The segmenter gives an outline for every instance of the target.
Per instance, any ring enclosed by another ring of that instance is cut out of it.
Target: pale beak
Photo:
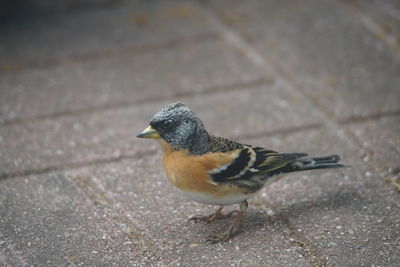
[[[157,130],[156,130],[149,125],[147,128],[137,135],[138,138],[142,138],[159,139],[160,137],[160,136]]]

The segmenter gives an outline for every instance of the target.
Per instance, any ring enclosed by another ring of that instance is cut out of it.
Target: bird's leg
[[[207,240],[208,241],[212,243],[215,243],[223,241],[224,242],[228,241],[231,236],[235,233],[238,228],[241,217],[243,216],[246,211],[248,206],[248,202],[245,200],[241,202],[240,203],[240,210],[235,212],[237,212],[237,216],[233,219],[227,231],[219,235],[209,237]]]
[[[228,218],[234,214],[240,212],[236,210],[225,214],[221,212],[224,207],[224,206],[221,205],[216,212],[205,216],[199,215],[195,216],[190,218],[189,221],[196,221],[194,222],[204,221],[208,223],[209,223],[218,219],[223,219]]]

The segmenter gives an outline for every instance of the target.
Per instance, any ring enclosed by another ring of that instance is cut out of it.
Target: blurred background
[[[399,244],[400,102],[400,2],[396,0],[309,0],[302,1],[228,0],[177,1],[146,0],[1,0],[0,8],[0,265],[131,264],[232,264],[241,265],[302,266],[335,264],[396,266],[400,264],[398,249]],[[186,224],[186,218],[195,213],[206,213],[214,208],[182,201],[167,183],[161,168],[159,144],[134,138],[147,124],[152,115],[165,105],[177,101],[183,102],[201,118],[211,133],[284,152],[308,152],[314,155],[339,154],[353,169],[298,175],[266,188],[251,204],[250,214],[244,223],[248,227],[231,243],[215,247],[205,246],[201,240],[220,226]],[[268,217],[270,206],[278,216],[273,220]]]

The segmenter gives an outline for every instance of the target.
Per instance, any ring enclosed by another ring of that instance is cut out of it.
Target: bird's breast
[[[207,170],[196,160],[193,156],[187,155],[185,151],[166,151],[163,156],[163,165],[167,176],[170,182],[176,187],[181,190],[187,191],[202,192],[208,192],[213,189],[216,185],[212,183],[209,178]]]
[[[239,189],[234,187],[226,183],[216,183],[211,180],[209,174],[210,170],[217,168],[219,166],[229,163],[232,159],[232,157],[226,157],[222,156],[217,153],[201,155],[190,155],[186,150],[174,150],[164,144],[163,145],[164,149],[163,160],[163,167],[170,182],[179,190],[185,192],[190,192],[187,194],[195,194],[199,193],[216,197],[221,197],[233,194],[241,193]]]

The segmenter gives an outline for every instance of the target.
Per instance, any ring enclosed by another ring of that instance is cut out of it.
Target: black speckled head
[[[201,120],[191,111],[187,107],[181,103],[174,103],[168,105],[154,115],[150,122],[151,127],[157,130],[162,139],[172,146],[175,149],[187,149],[191,154],[198,155],[206,153],[208,149],[209,136]]]

